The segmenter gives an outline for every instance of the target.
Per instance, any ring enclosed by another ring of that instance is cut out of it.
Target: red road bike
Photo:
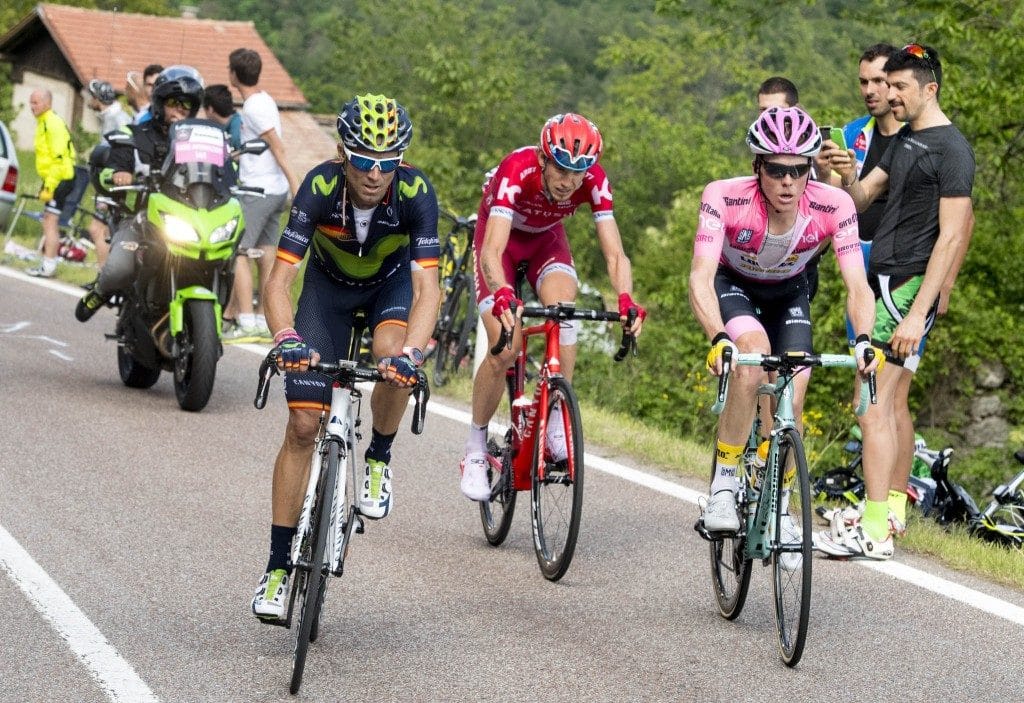
[[[501,439],[492,437],[488,442],[488,474],[491,486],[490,500],[480,502],[481,518],[486,539],[493,546],[501,545],[509,533],[518,491],[531,491],[531,519],[535,552],[544,577],[555,582],[566,573],[573,557],[581,520],[584,470],[584,445],[581,418],[577,398],[570,383],[561,373],[559,330],[561,323],[573,320],[619,321],[618,312],[578,309],[571,303],[559,303],[545,307],[523,307],[523,318],[543,318],[543,323],[522,328],[523,342],[506,376],[510,424]],[[527,362],[526,350],[528,338],[543,334],[545,351],[532,399],[524,394]],[[547,445],[548,420],[553,417],[559,421],[565,438],[565,456],[556,459]],[[636,338],[624,331],[621,345],[614,358],[620,362],[631,352],[636,355]],[[512,342],[505,330],[491,353],[497,354]],[[636,315],[634,308],[627,319],[627,327],[632,325]]]

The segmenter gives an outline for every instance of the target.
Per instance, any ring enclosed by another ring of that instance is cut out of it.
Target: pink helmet
[[[797,107],[771,108],[761,113],[747,131],[746,142],[753,153],[759,155],[788,154],[811,157],[819,153],[822,143],[822,139],[818,127],[807,113]]]

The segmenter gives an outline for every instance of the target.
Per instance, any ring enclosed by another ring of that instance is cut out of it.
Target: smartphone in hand
[[[833,142],[843,151],[847,150],[843,131],[841,128],[832,126],[823,126],[820,130],[823,139],[831,140]]]

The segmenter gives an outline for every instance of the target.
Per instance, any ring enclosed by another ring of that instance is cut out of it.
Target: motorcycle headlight
[[[230,240],[233,236],[238,224],[238,218],[234,218],[226,223],[216,228],[211,232],[210,239],[210,243],[219,243]]]
[[[173,242],[178,243],[198,243],[200,239],[199,235],[193,227],[186,221],[178,217],[164,214],[163,218],[164,222],[164,231],[167,238]]]

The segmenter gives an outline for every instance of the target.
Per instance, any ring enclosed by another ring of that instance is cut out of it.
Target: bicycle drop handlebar
[[[374,383],[384,381],[384,377],[376,367],[361,366],[357,361],[344,360],[336,363],[320,361],[315,366],[311,365],[309,370],[325,375],[340,383],[352,383],[361,381]],[[424,428],[426,408],[430,395],[430,390],[426,376],[422,370],[417,370],[417,381],[411,389],[415,401],[411,429],[414,434],[421,434]],[[267,400],[270,378],[279,373],[276,350],[272,350],[261,363],[259,371],[259,381],[254,404],[257,409],[264,409]]]
[[[545,318],[559,321],[577,319],[596,321],[619,322],[620,318],[619,314],[613,311],[586,309],[578,309],[572,304],[559,303],[543,307],[523,307],[522,317]],[[619,350],[614,355],[614,361],[622,361],[631,351],[633,356],[638,356],[636,337],[628,332],[628,328],[635,322],[638,312],[636,308],[631,307],[628,312]],[[502,328],[498,341],[490,351],[491,355],[497,355],[505,348],[511,348],[512,334]],[[510,311],[515,315],[518,307],[514,300],[510,305]]]
[[[722,372],[719,378],[717,398],[711,409],[713,413],[720,414],[724,408],[728,391],[728,381],[733,364],[744,366],[758,366],[767,371],[780,372],[784,375],[791,375],[802,368],[817,367],[839,367],[856,368],[856,358],[847,354],[807,354],[803,352],[789,352],[777,355],[766,355],[755,353],[734,355],[732,348],[722,349]],[[860,401],[855,411],[855,415],[862,416],[867,410],[869,404],[877,404],[876,376],[874,370],[861,382]],[[869,365],[875,358],[875,349],[869,348],[864,351],[864,362]]]

